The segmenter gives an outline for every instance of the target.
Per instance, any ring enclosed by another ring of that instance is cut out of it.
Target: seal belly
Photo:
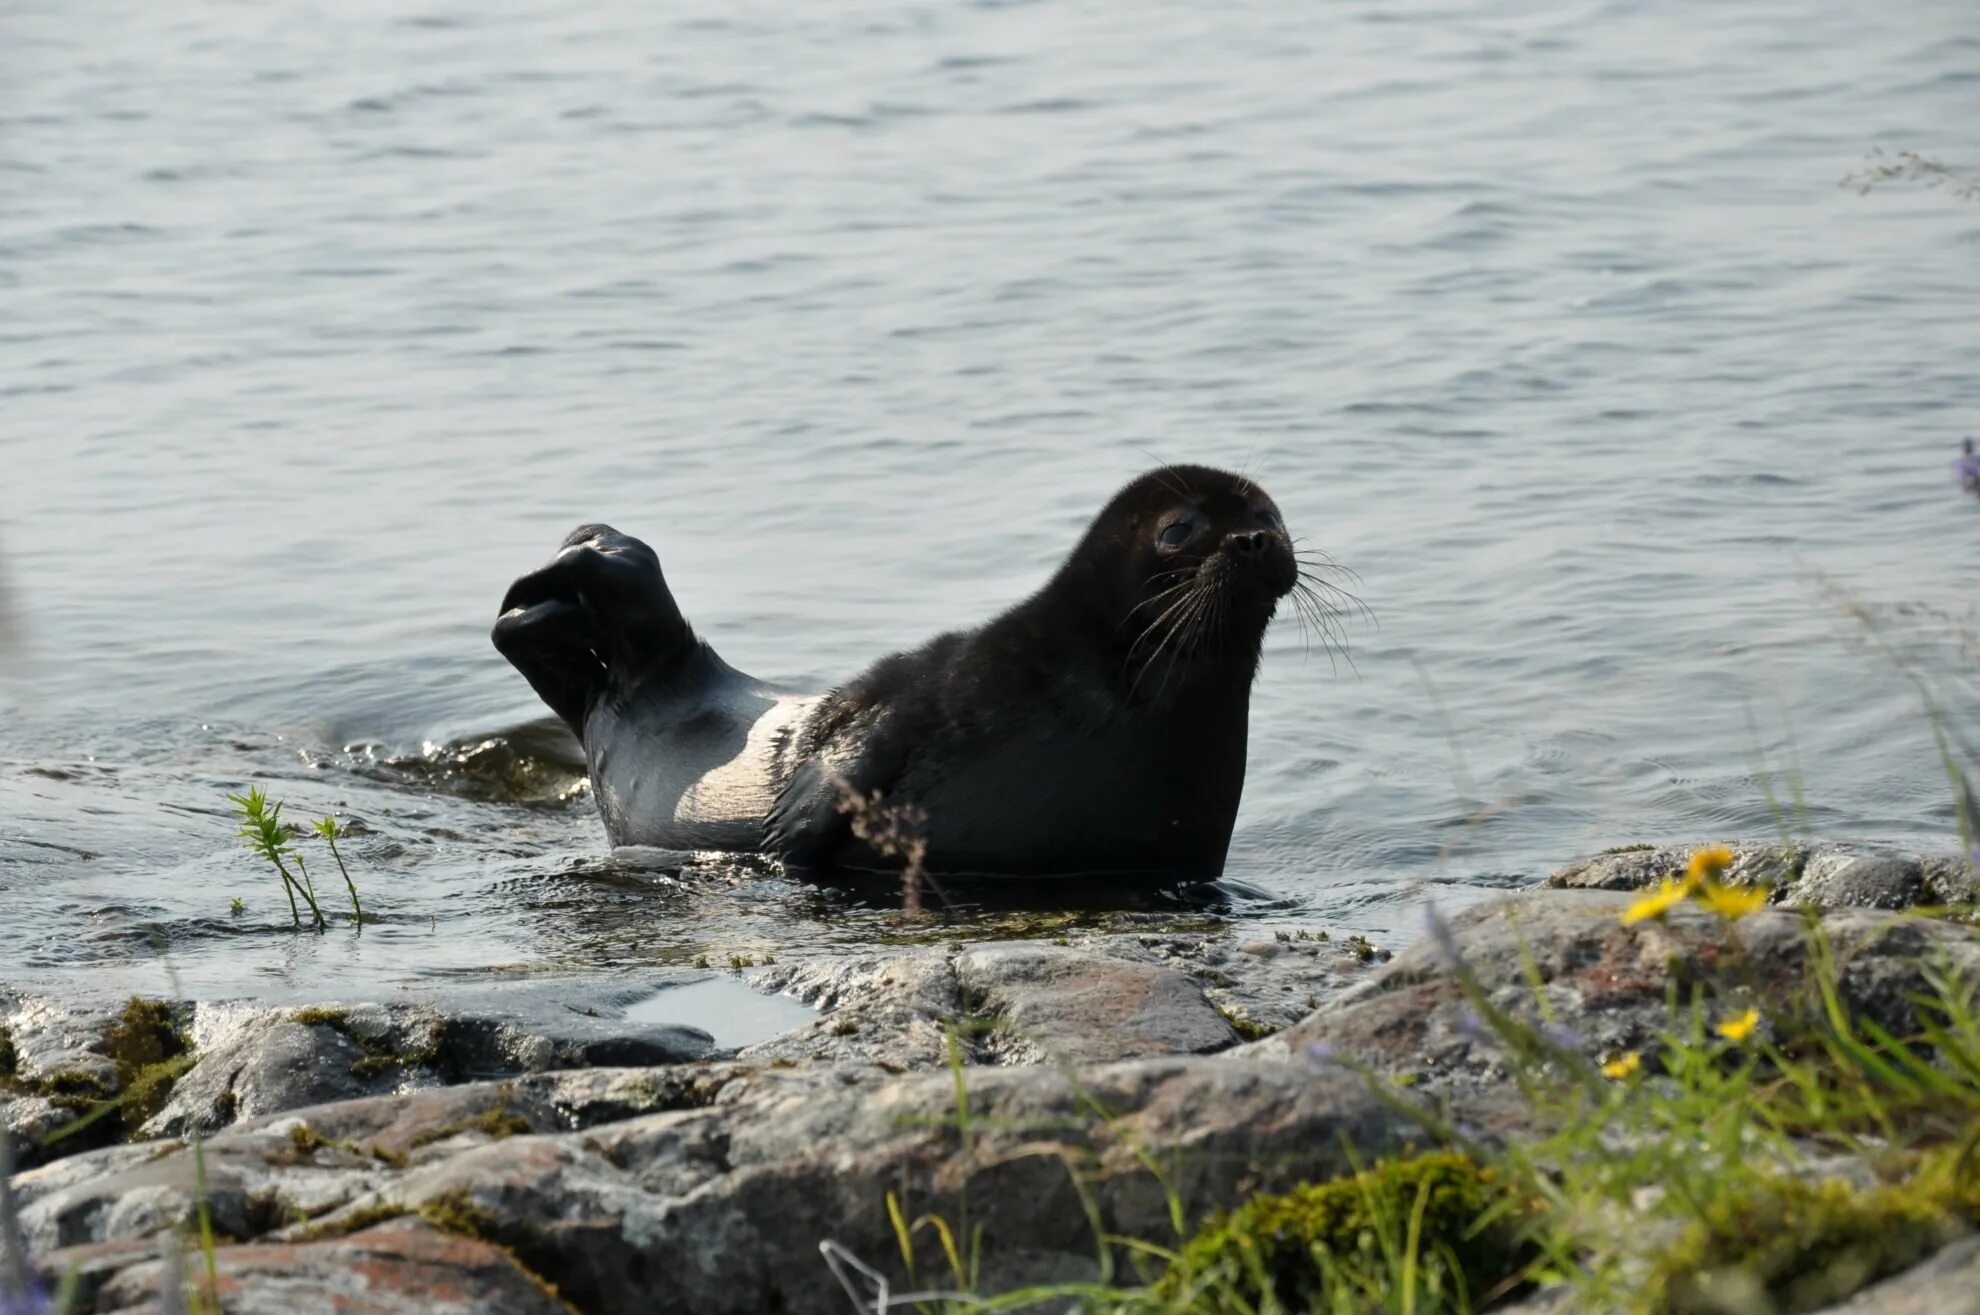
[[[585,739],[595,795],[612,843],[679,849],[756,850],[762,843],[762,820],[783,780],[781,751],[792,727],[817,700],[754,681],[708,653],[695,671],[670,674],[663,689],[633,687],[620,698],[601,701],[587,722]]]

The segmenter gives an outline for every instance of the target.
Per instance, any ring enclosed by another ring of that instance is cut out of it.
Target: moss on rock
[[[1714,1203],[1655,1264],[1647,1290],[1647,1309],[1657,1315],[1711,1315],[1728,1310],[1769,1310],[1787,1315],[1818,1310],[1842,1301],[1872,1281],[1908,1269],[1969,1229],[1980,1215],[1980,1176],[1949,1159],[1931,1158],[1907,1182],[1864,1189],[1843,1181],[1765,1180],[1748,1192]]]
[[[1517,1282],[1533,1256],[1521,1233],[1532,1208],[1488,1170],[1460,1153],[1440,1152],[1377,1162],[1359,1173],[1250,1199],[1232,1213],[1212,1219],[1180,1251],[1156,1287],[1163,1299],[1184,1309],[1256,1308],[1273,1303],[1286,1310],[1332,1310],[1345,1294],[1361,1299],[1390,1294],[1399,1278],[1414,1216],[1421,1215],[1413,1262],[1419,1309],[1465,1307]]]
[[[132,997],[104,1036],[103,1049],[115,1064],[120,1098],[120,1120],[126,1133],[133,1134],[164,1106],[174,1083],[191,1063],[192,1047],[189,1038],[178,1029],[172,1008],[167,1002]]]
[[[10,1082],[16,1077],[18,1069],[18,1056],[10,1029],[0,1024],[0,1083]]]

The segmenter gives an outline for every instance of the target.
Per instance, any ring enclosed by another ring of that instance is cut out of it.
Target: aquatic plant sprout
[[[357,889],[342,859],[336,843],[338,839],[349,834],[338,822],[334,816],[326,816],[312,823],[312,830],[326,841],[338,868],[345,881],[353,907],[353,922],[361,928],[363,920],[363,912]]]
[[[296,901],[299,894],[311,910],[316,929],[323,930],[328,927],[305,874],[301,880],[289,870],[288,862],[295,861],[302,872],[300,857],[289,843],[289,837],[280,820],[281,801],[271,802],[259,787],[251,787],[245,794],[225,796],[241,815],[241,823],[236,834],[250,850],[266,858],[277,869],[290,903],[294,925],[301,927],[300,913]]]

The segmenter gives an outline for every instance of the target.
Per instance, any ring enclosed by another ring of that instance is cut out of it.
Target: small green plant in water
[[[242,817],[237,835],[250,850],[263,856],[276,868],[290,902],[294,926],[301,927],[300,911],[296,901],[299,894],[311,910],[315,926],[320,931],[327,926],[298,853],[294,849],[280,820],[281,801],[271,802],[259,787],[251,787],[245,794],[226,796]],[[296,863],[296,874],[290,871],[289,864]]]
[[[240,898],[236,897],[231,899],[229,909],[230,915],[238,917],[244,913],[246,909],[244,902]]]
[[[312,823],[312,830],[326,841],[339,870],[345,881],[353,907],[353,922],[362,928],[363,913],[358,891],[352,879],[337,847],[337,840],[350,834],[338,822],[334,816],[326,816]]]

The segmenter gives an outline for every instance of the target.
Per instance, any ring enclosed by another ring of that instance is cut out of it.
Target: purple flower
[[[1558,1049],[1573,1051],[1581,1051],[1584,1047],[1583,1039],[1571,1028],[1563,1024],[1555,1023],[1542,1024],[1539,1031],[1543,1039]]]
[[[10,1290],[4,1283],[0,1283],[0,1315],[54,1315],[55,1308],[46,1290],[30,1278],[26,1287]]]
[[[1318,1042],[1309,1045],[1306,1052],[1309,1063],[1316,1069],[1322,1070],[1337,1066],[1336,1048],[1330,1042]]]

